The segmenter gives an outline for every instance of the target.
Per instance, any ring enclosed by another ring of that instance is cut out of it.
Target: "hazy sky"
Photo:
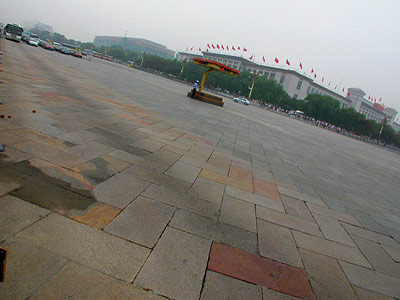
[[[145,38],[161,43],[174,50],[184,50],[188,47],[205,49],[207,43],[246,47],[248,51],[245,56],[255,55],[255,61],[262,62],[263,55],[270,65],[276,56],[282,63],[288,59],[295,68],[301,63],[308,74],[313,67],[320,79],[324,76],[326,85],[332,80],[331,87],[341,83],[341,87],[360,87],[369,95],[378,99],[382,97],[382,102],[400,111],[400,0],[269,0],[228,1],[214,0],[193,1],[189,0],[144,0],[140,1],[116,0],[67,0],[1,0],[0,22],[19,22],[34,19],[53,26],[54,30],[76,40],[93,41],[95,35],[114,35],[123,36],[127,30],[127,36]]]

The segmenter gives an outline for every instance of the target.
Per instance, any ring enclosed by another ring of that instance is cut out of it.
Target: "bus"
[[[16,24],[11,23],[7,23],[3,30],[3,31],[5,35],[5,38],[11,40],[18,42],[22,41],[21,40],[23,31],[24,31],[22,27]]]

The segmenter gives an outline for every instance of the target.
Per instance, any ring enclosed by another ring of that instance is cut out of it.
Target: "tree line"
[[[248,96],[249,92],[249,87],[254,83],[254,87],[252,93],[252,98],[260,101],[263,105],[270,104],[280,107],[287,110],[302,110],[306,116],[320,120],[342,128],[361,136],[367,136],[378,139],[386,143],[393,144],[400,147],[400,133],[396,134],[392,127],[386,123],[381,133],[382,124],[372,120],[367,120],[364,115],[357,112],[352,108],[341,108],[339,101],[328,95],[310,94],[304,99],[297,99],[290,97],[280,84],[273,79],[268,79],[263,76],[256,75],[247,71],[244,71],[237,76],[228,76],[221,73],[213,72],[208,75],[205,87],[211,89],[244,96]],[[125,49],[119,45],[96,47],[93,43],[76,41],[72,39],[67,39],[64,35],[57,33],[50,34],[50,33],[33,29],[30,31],[36,34],[42,39],[71,44],[83,49],[93,50],[100,53],[109,55],[122,62],[133,62],[141,68],[157,71],[187,82],[194,82],[201,79],[205,69],[192,62],[179,62],[176,60],[167,59],[157,56]]]

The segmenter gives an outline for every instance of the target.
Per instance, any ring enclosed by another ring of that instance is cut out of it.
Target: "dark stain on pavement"
[[[29,161],[13,162],[5,162],[4,155],[0,155],[0,179],[8,182],[16,182],[20,184],[20,188],[13,191],[9,194],[42,207],[65,215],[72,216],[80,215],[88,209],[93,204],[97,202],[89,191],[77,189],[73,187],[69,184],[59,179],[47,175],[37,168],[30,165]]]

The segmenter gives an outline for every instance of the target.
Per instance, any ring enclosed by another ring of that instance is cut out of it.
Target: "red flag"
[[[232,47],[231,47],[234,52],[235,50],[234,46],[233,45]]]
[[[316,72],[314,75],[314,78],[318,77],[317,76]]]
[[[244,46],[243,51],[246,52],[247,52],[247,50]]]
[[[216,45],[217,49],[220,49],[220,47],[217,43],[217,47]]]
[[[221,45],[221,47],[224,51],[225,50],[223,45]]]
[[[374,99],[374,103],[376,103],[376,99]]]
[[[347,95],[348,96],[350,96],[350,92],[348,90]]]
[[[370,96],[369,94],[368,100],[370,100]]]
[[[199,48],[199,52],[201,52],[201,48]]]
[[[324,76],[322,79],[322,82],[324,82]]]
[[[248,59],[252,60],[253,59],[253,55]]]
[[[383,100],[382,99],[382,97],[380,97],[379,101]]]
[[[194,50],[193,49],[193,47],[191,47],[190,51]]]
[[[312,68],[311,73],[314,73],[314,70]]]
[[[209,42],[207,45],[207,48],[210,48]]]
[[[215,46],[213,44],[211,45],[214,50],[215,48]]]
[[[267,62],[266,61],[264,57],[263,55],[263,62]]]
[[[299,67],[300,65],[300,69],[302,69],[302,63],[300,61]]]
[[[336,90],[337,86],[337,84],[336,84],[334,89]]]
[[[229,49],[228,44],[226,47],[229,52]]]
[[[286,64],[290,66],[290,63],[287,58],[286,63]]]
[[[240,46],[239,46],[237,48],[240,52]]]
[[[209,52],[208,48],[207,47],[206,52]]]
[[[331,83],[331,80],[328,85],[329,87]]]
[[[344,88],[342,90],[344,93]]]
[[[275,59],[275,63],[279,63],[279,61],[276,57]]]

